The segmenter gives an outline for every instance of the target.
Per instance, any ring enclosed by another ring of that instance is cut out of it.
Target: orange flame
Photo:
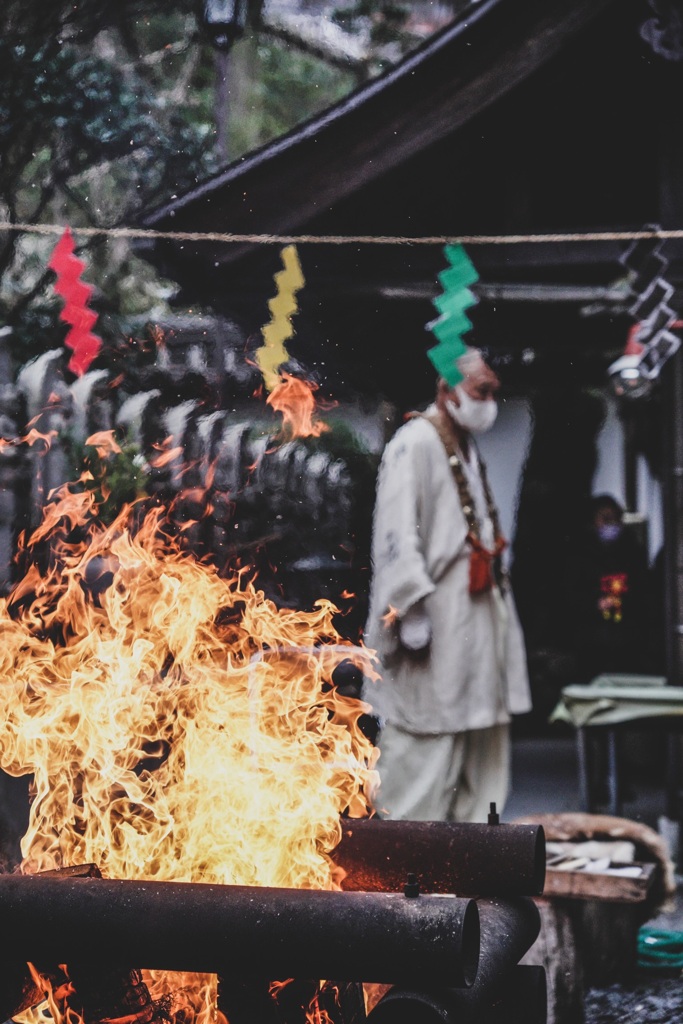
[[[0,438],[0,453],[9,448],[16,447],[21,444],[26,444],[31,448],[38,442],[43,442],[46,452],[51,447],[52,441],[57,432],[54,429],[47,432],[41,432],[36,427],[31,427],[26,434],[20,437],[9,439],[4,439]]]
[[[149,457],[149,465],[155,468],[161,468],[177,460],[182,459],[183,453],[182,446],[170,447],[172,439],[169,437],[159,444],[152,445],[160,454]]]
[[[272,390],[267,399],[267,404],[283,415],[283,430],[289,438],[317,436],[330,428],[321,420],[315,418],[316,408],[314,393],[318,386],[283,372],[281,382]]]
[[[34,560],[24,579],[0,605],[0,715],[0,766],[13,776],[33,775],[29,826],[21,845],[25,874],[88,862],[97,864],[106,877],[330,889],[337,883],[329,853],[340,839],[340,812],[360,816],[369,812],[375,752],[357,724],[366,707],[328,685],[334,666],[349,657],[370,670],[368,653],[341,641],[333,626],[334,606],[321,599],[310,613],[275,607],[241,572],[227,579],[171,542],[162,510],[154,507],[145,517],[126,508],[109,527],[99,522],[93,493],[70,485],[60,492],[26,545],[25,556]],[[193,982],[157,972],[144,975],[155,999],[165,991],[200,1024],[215,1020],[215,977],[193,975]],[[60,1018],[56,1001],[49,996],[54,1019]]]
[[[115,439],[113,430],[105,430],[94,433],[86,439],[85,444],[96,448],[98,455],[101,459],[105,459],[109,454],[119,454],[123,451]]]
[[[398,610],[390,605],[387,611],[381,618],[382,623],[386,626],[390,626],[396,622],[398,618]]]

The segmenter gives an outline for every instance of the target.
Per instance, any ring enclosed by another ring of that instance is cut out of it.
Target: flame
[[[115,438],[113,430],[103,430],[90,435],[85,442],[86,446],[91,446],[96,448],[99,457],[104,460],[111,454],[119,454],[123,451]]]
[[[381,984],[366,984],[363,985],[363,991],[366,1014],[369,1015],[376,1005],[391,988],[391,985]]]
[[[31,427],[26,434],[18,438],[4,439],[0,438],[0,453],[10,448],[16,447],[21,444],[26,444],[31,448],[38,442],[43,442],[46,452],[51,447],[52,441],[57,433],[54,429],[47,432],[41,432],[36,427]]]
[[[183,455],[183,450],[182,446],[171,447],[172,438],[168,437],[164,441],[151,446],[160,454],[149,457],[149,465],[157,469],[163,467],[177,460],[181,460]]]
[[[387,611],[381,618],[382,623],[387,627],[392,625],[399,619],[398,610],[390,604]]]
[[[267,404],[283,415],[283,430],[288,438],[318,436],[330,428],[321,420],[315,418],[316,406],[314,394],[317,386],[283,372],[281,382],[273,389],[267,399]]]
[[[351,658],[372,673],[368,653],[340,640],[333,626],[334,606],[321,599],[310,613],[275,607],[242,571],[227,579],[170,540],[172,529],[161,509],[126,508],[110,526],[99,521],[93,492],[73,484],[60,490],[22,552],[30,569],[8,598],[0,599],[0,715],[0,766],[13,776],[33,775],[29,826],[20,846],[24,874],[94,862],[105,877],[334,889],[338,881],[329,854],[341,837],[339,814],[346,809],[355,817],[369,813],[375,752],[357,725],[365,705],[337,693],[328,681],[338,661]],[[189,1020],[216,1020],[214,976],[193,976],[193,981],[157,973],[144,975],[154,998],[167,991]],[[54,992],[50,997],[54,1017],[59,1016]],[[88,440],[107,446],[106,436]]]

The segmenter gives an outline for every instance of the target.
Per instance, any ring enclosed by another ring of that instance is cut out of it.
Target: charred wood
[[[148,1024],[165,1018],[159,1006],[152,1001],[149,991],[139,971],[100,964],[95,967],[72,962],[68,966],[68,972],[73,988],[66,1001],[69,1008],[75,1010],[85,1024],[98,1024],[103,1021],[115,1021],[124,1017],[127,1024]]]
[[[271,988],[271,983],[263,978],[238,979],[232,978],[227,981],[220,977],[218,991],[218,1008],[225,1016],[230,1024],[282,1024],[282,1016],[279,1010],[277,999]]]
[[[32,1006],[41,1001],[42,997],[42,992],[34,980],[26,962],[13,959],[5,960],[0,964],[0,1020],[7,1021],[15,1014]]]
[[[6,1020],[26,1009],[37,1004],[43,1000],[44,992],[29,968],[26,959],[13,957],[0,963],[0,1019]],[[45,877],[101,877],[101,873],[95,864],[84,864],[49,870],[41,873]],[[66,978],[54,962],[56,966],[49,968],[42,966],[36,968],[36,972],[45,976],[49,985],[53,990],[66,982]]]
[[[366,1017],[362,985],[358,983],[341,983],[326,981],[322,985],[316,980],[288,979],[284,981],[246,980],[225,982],[221,979],[219,985],[218,1007],[226,1016],[230,1024],[364,1024]]]

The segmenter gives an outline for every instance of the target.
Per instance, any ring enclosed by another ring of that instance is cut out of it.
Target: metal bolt
[[[417,898],[420,894],[420,886],[417,877],[413,872],[408,872],[407,881],[404,886],[404,895],[408,898]]]

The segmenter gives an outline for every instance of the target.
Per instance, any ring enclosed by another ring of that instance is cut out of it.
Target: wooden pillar
[[[539,898],[534,900],[538,908],[541,919],[541,929],[537,940],[522,960],[521,964],[538,965],[545,967],[546,975],[548,1004],[547,1009],[547,1024],[584,1024],[584,983],[582,959],[579,951],[577,930],[572,911],[571,901]]]
[[[680,685],[683,681],[683,349],[679,351],[663,368],[661,375],[662,409],[664,430],[663,477],[666,660],[666,672],[669,684]],[[659,151],[659,220],[663,228],[679,227],[683,216],[683,137],[680,130],[680,97],[683,86],[683,67],[679,60],[666,60],[657,55],[655,69],[659,79],[657,110],[653,112],[658,121]],[[681,778],[682,755],[680,737],[670,736],[668,744],[667,787],[667,817],[680,823],[683,809]],[[671,305],[678,311],[683,280],[683,259],[673,258],[674,246],[664,249],[671,260],[667,278],[678,288]]]

